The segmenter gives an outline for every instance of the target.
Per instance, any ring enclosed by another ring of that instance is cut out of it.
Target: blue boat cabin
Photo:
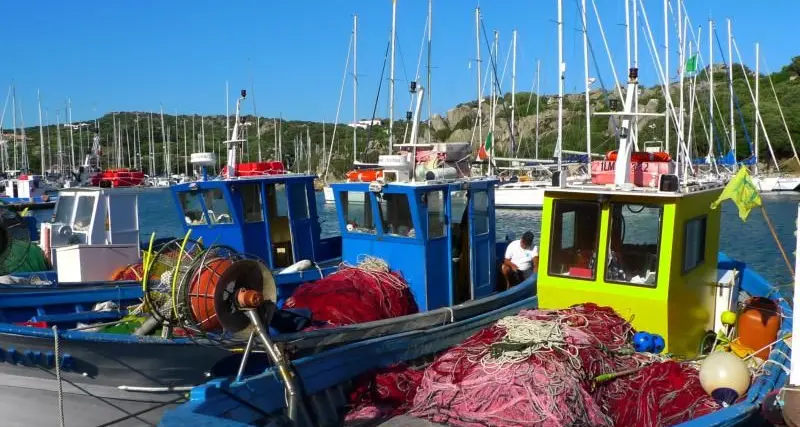
[[[313,185],[314,176],[285,174],[264,176],[244,177],[223,180],[201,181],[171,186],[172,193],[186,232],[191,229],[191,239],[202,239],[203,246],[221,245],[261,258],[274,270],[282,269],[303,260],[315,262],[338,257],[338,239],[320,239],[321,231]]]
[[[421,183],[393,182],[388,184],[351,182],[332,185],[342,239],[342,261],[356,265],[366,254],[386,260],[392,271],[399,271],[408,283],[421,312],[454,305],[472,299],[482,298],[495,292],[497,266],[495,237],[494,188],[497,181],[491,178],[450,182],[427,182]]]

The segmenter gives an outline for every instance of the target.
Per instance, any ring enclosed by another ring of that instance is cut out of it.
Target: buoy
[[[634,349],[638,352],[649,352],[653,351],[654,345],[653,339],[653,335],[646,332],[638,332],[633,336],[633,341]]]
[[[720,319],[723,324],[727,326],[731,326],[735,324],[737,317],[735,312],[731,311],[724,311],[721,315],[721,319]]]
[[[768,298],[760,297],[753,297],[744,302],[744,306],[738,318],[738,323],[737,327],[739,338],[739,342],[752,350],[760,350],[754,356],[763,359],[767,359],[770,351],[769,344],[776,340],[781,321],[778,307],[776,302]]]
[[[750,373],[745,364],[742,360],[733,354],[728,352],[713,352],[703,361],[699,371],[699,377],[701,385],[706,392],[718,402],[724,405],[729,405],[733,403],[746,392],[750,384]]]
[[[281,270],[279,274],[286,274],[293,273],[306,270],[314,266],[310,260],[301,260],[296,263],[289,266]]]
[[[665,343],[664,339],[660,335],[654,334],[652,335],[653,343],[653,348],[652,352],[658,354],[662,352],[665,348]]]

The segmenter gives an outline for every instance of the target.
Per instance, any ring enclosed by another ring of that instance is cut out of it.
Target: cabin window
[[[475,229],[475,235],[481,235],[489,232],[489,197],[487,191],[477,191],[472,194],[473,200],[473,221]]]
[[[444,201],[444,191],[434,191],[425,194],[422,196],[427,198],[428,236],[429,239],[433,239],[445,236],[446,234],[446,209]]]
[[[261,193],[259,184],[247,184],[239,187],[239,191],[242,200],[244,215],[245,223],[254,223],[263,221],[263,217]]]
[[[200,199],[200,193],[197,191],[190,191],[188,192],[182,192],[178,194],[178,196],[184,216],[186,224],[191,225],[197,225],[206,224],[206,219]]]
[[[656,286],[658,263],[659,241],[661,228],[662,208],[658,206],[652,206],[632,204],[612,203],[611,208],[611,216],[608,240],[608,251],[606,263],[606,281],[649,286]]]
[[[288,202],[291,209],[291,214],[293,219],[305,219],[309,218],[309,212],[306,187],[303,185],[298,184],[294,185],[289,185]]]
[[[78,230],[87,229],[91,224],[95,202],[95,197],[91,196],[80,196],[78,198],[74,221],[74,228]]]
[[[548,274],[552,276],[564,276],[573,278],[594,280],[596,276],[596,265],[599,237],[601,209],[599,202],[563,200],[556,200],[554,204],[554,211],[552,221]]]
[[[205,204],[211,224],[231,224],[233,223],[228,204],[224,196],[224,192],[219,188],[211,188],[203,191]]]
[[[380,211],[383,233],[388,235],[414,238],[416,234],[413,223],[408,197],[404,194],[389,194],[381,194],[380,205]]]
[[[705,261],[706,238],[706,230],[707,216],[705,215],[686,222],[684,230],[684,249],[683,272],[685,274],[701,264]]]
[[[70,223],[75,203],[75,196],[71,195],[67,196],[59,196],[58,201],[57,209],[55,215],[54,222],[63,223]]]
[[[346,223],[346,230],[350,232],[376,234],[373,218],[372,201],[368,192],[350,192],[340,192],[343,213]]]

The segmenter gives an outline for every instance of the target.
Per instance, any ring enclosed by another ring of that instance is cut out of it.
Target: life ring
[[[668,162],[672,160],[669,154],[665,152],[631,152],[631,162]],[[612,150],[614,151],[609,151],[606,155],[606,159],[609,161],[616,161],[618,154],[616,150]]]
[[[356,182],[370,182],[375,181],[378,179],[383,178],[383,170],[379,169],[365,169],[361,170],[355,170],[349,171],[346,175],[347,181]]]

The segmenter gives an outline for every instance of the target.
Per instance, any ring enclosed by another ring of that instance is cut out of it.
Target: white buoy
[[[728,352],[714,352],[703,361],[699,371],[699,377],[701,385],[705,391],[720,403],[726,406],[734,402],[747,391],[750,384],[750,373],[746,365],[740,358],[733,354]]]
[[[290,266],[283,269],[279,274],[286,274],[293,273],[306,270],[314,266],[310,260],[302,260]]]

